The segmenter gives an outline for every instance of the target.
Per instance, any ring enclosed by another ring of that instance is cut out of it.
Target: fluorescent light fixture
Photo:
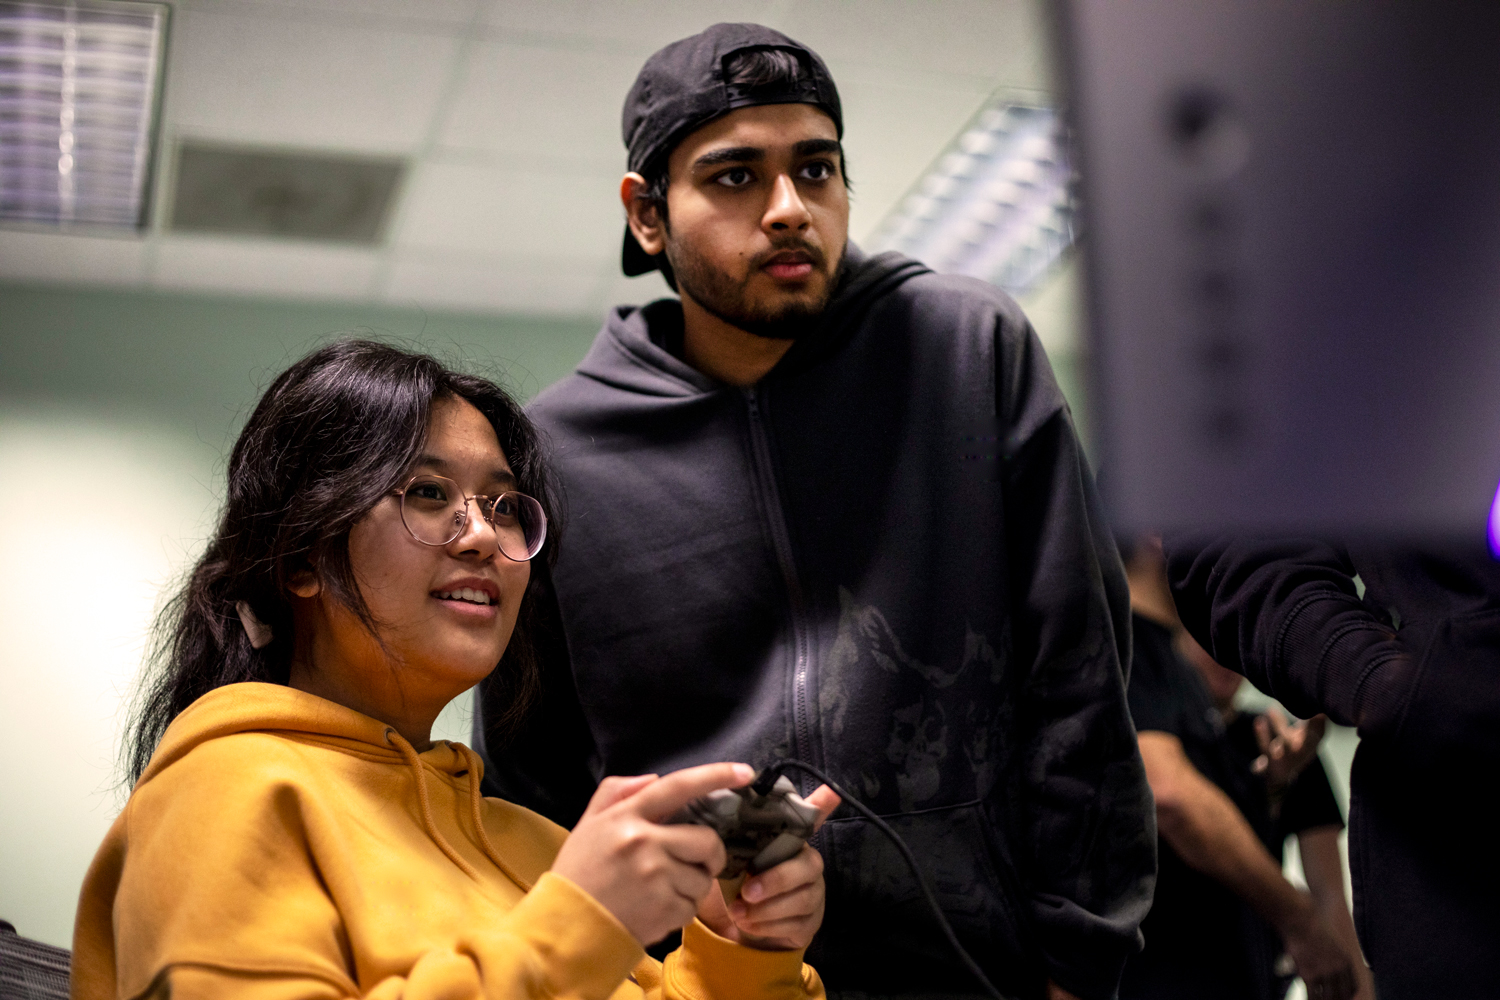
[[[982,110],[866,241],[873,251],[896,250],[922,261],[939,272],[968,275],[996,284],[1016,295],[1033,288],[1077,237],[1074,172],[1066,154],[1062,122],[1056,110],[995,99]]]
[[[80,226],[140,229],[145,225],[169,9],[167,4],[98,0],[35,2],[0,1],[0,220],[58,227]]]

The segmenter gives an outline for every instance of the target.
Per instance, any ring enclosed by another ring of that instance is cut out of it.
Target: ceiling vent
[[[282,237],[359,244],[378,244],[383,238],[396,192],[407,165],[400,159],[228,147],[185,141],[178,150],[170,228],[180,231]]]
[[[169,8],[166,4],[97,0],[66,2],[19,2],[0,0],[0,220],[50,227],[110,227],[140,229],[146,222]]]

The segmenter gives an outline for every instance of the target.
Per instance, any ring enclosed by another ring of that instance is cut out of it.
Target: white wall
[[[129,690],[140,665],[149,623],[164,589],[188,564],[213,512],[212,468],[202,462],[202,450],[170,428],[90,419],[72,412],[34,409],[0,414],[0,552],[5,572],[0,575],[0,652],[4,692],[0,704],[0,796],[6,807],[0,814],[0,913],[26,935],[60,945],[70,944],[73,909],[84,870],[124,799],[114,766]]]
[[[27,936],[70,947],[74,909],[85,869],[125,799],[117,763],[122,728],[154,614],[197,556],[210,529],[222,491],[221,471],[212,451],[177,428],[144,421],[91,418],[76,411],[32,408],[0,411],[0,557],[7,572],[0,576],[0,685],[0,802],[0,914]],[[465,695],[444,712],[434,736],[468,741],[469,698]]]

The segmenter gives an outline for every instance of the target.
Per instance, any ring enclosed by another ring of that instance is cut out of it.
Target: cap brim
[[[658,263],[659,255],[652,255],[645,252],[638,242],[627,224],[625,228],[621,262],[623,273],[627,276],[633,277],[651,272],[659,269]]]

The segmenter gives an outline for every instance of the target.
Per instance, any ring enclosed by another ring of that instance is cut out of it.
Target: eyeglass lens
[[[462,534],[468,515],[468,501],[472,499],[482,515],[494,528],[501,551],[512,560],[525,561],[536,555],[545,539],[546,520],[539,503],[527,495],[512,491],[493,497],[466,497],[456,483],[443,477],[421,476],[413,479],[402,492],[402,518],[407,528],[416,539],[430,545],[446,545]]]

